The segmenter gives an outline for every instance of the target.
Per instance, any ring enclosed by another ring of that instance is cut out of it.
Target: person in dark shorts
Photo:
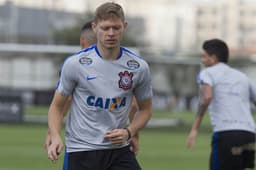
[[[72,101],[66,124],[65,140],[66,148],[64,170],[141,170],[140,166],[137,161],[135,155],[130,149],[129,145],[131,138],[143,128],[150,119],[152,112],[152,89],[150,72],[148,64],[141,58],[127,48],[120,46],[120,42],[127,25],[125,21],[123,10],[119,4],[112,2],[108,2],[99,6],[96,10],[92,26],[97,38],[97,44],[83,50],[69,57],[64,63],[61,72],[60,80],[48,113],[48,124],[51,137],[51,143],[47,151],[49,160],[56,161],[64,146],[61,137],[61,126],[63,118],[63,107],[69,96],[72,96]],[[132,103],[133,96],[135,96],[139,110],[133,120],[129,123],[129,114]]]
[[[82,26],[80,36],[80,43],[81,49],[89,48],[91,46],[97,43],[96,36],[93,30],[92,29],[92,21],[88,21],[90,22],[87,22]],[[139,146],[139,134],[135,134],[134,137],[131,138],[130,143],[132,151],[137,155],[138,154]],[[130,121],[132,121],[138,110],[137,102],[135,97],[133,97],[131,108],[129,113],[129,117]],[[45,142],[44,146],[47,151],[51,143],[51,138],[49,129],[47,129],[46,137],[45,138]],[[69,111],[72,99],[72,97],[70,96],[64,106],[63,111],[63,116],[66,116],[67,112]]]
[[[251,82],[245,74],[227,65],[229,56],[229,50],[227,44],[223,41],[219,39],[213,39],[203,42],[203,54],[201,58],[202,64],[206,67],[199,73],[198,82],[200,86],[199,99],[199,106],[198,111],[187,140],[187,144],[190,149],[194,146],[196,137],[203,117],[209,105],[209,110],[213,132],[212,143],[212,148],[210,160],[210,170],[237,170],[254,169],[255,149],[255,123],[252,116],[250,106],[251,102],[256,103],[256,88],[255,84]]]

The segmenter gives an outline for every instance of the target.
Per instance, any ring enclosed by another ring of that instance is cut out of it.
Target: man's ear
[[[124,22],[124,30],[126,30],[128,26],[128,23],[126,22]]]
[[[97,26],[95,22],[92,22],[91,27],[92,25],[92,29],[96,34],[96,26]]]
[[[80,45],[81,49],[87,48],[88,46],[87,42],[85,38],[86,37],[81,37],[80,40]]]
[[[215,62],[219,62],[219,61],[218,57],[214,54],[213,53],[212,58],[213,58]]]

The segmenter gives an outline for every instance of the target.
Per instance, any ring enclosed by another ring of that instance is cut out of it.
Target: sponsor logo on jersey
[[[88,65],[92,64],[92,59],[87,57],[83,57],[79,59],[80,64],[81,64],[85,65],[83,64]]]
[[[121,88],[125,90],[127,90],[131,88],[133,83],[132,77],[133,79],[133,74],[132,72],[124,71],[125,72],[120,72],[119,75],[120,78],[119,83],[119,88]]]
[[[129,60],[128,62],[127,60],[127,65],[130,69],[135,70],[133,69],[138,69],[140,66],[140,64],[135,60]]]
[[[92,96],[88,96],[87,100],[87,104],[90,106],[98,107],[99,108],[103,109],[107,109],[111,111],[114,109],[117,109],[125,106],[126,104],[126,97],[122,98],[121,97],[115,98],[107,98]]]

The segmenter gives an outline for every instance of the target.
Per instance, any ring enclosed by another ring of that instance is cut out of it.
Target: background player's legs
[[[216,170],[214,169],[223,170],[243,170],[246,168],[253,168],[254,166],[254,158],[255,158],[254,154],[254,150],[248,150],[247,148],[248,144],[255,140],[254,135],[253,133],[242,131],[226,131],[228,132],[215,133],[212,140],[212,150],[210,162],[210,170]]]

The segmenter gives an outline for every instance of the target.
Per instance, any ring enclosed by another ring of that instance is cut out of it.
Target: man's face
[[[98,43],[98,45],[102,46],[104,48],[112,49],[120,46],[120,42],[122,38],[124,31],[127,25],[127,23],[122,22],[122,20],[118,18],[114,17],[104,20],[101,20],[96,23],[93,24],[93,29],[95,32],[97,37]]]
[[[201,56],[201,63],[206,67],[208,67],[214,65],[216,62],[216,56],[214,55],[210,55],[205,51],[204,50]]]

